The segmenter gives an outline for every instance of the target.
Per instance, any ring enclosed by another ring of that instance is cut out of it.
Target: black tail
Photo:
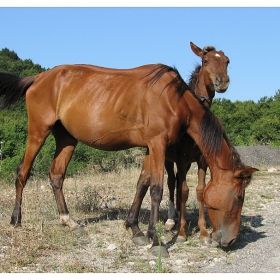
[[[11,74],[5,73],[0,72],[0,110],[5,109],[10,107],[24,97],[28,88],[33,84],[35,80],[35,76],[24,77],[26,78],[21,78],[17,76]]]

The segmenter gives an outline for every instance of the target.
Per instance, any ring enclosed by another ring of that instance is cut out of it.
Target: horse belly
[[[66,111],[61,118],[62,123],[71,135],[81,142],[94,148],[111,151],[116,151],[138,146],[146,146],[144,134],[143,121],[142,119],[137,117],[137,114],[121,113],[117,114],[110,110],[106,110],[106,111],[94,108],[94,107],[89,110],[79,110],[75,107]]]

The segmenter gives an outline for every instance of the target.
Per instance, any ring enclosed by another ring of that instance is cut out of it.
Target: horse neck
[[[208,119],[205,109],[199,103],[194,96],[189,94],[186,91],[183,97],[186,103],[182,103],[184,107],[190,109],[188,110],[180,108],[186,113],[185,117],[187,129],[187,134],[189,134],[196,143],[205,158],[205,159],[212,174],[215,175],[215,171],[223,169],[229,170],[233,170],[234,164],[233,159],[230,148],[224,136],[223,132],[222,127],[217,125],[218,129],[210,129],[210,127],[206,127],[205,131],[209,128],[208,134],[202,135],[201,128],[200,128],[202,120],[204,116]],[[219,121],[208,109],[209,111],[209,115],[213,117],[213,122],[217,122]],[[211,143],[207,144],[205,139],[209,139],[212,138]],[[221,146],[215,143],[219,143],[220,138],[222,142]],[[216,147],[218,148],[209,149],[209,147]],[[211,124],[212,123],[212,119],[209,118]]]
[[[215,95],[215,91],[210,88],[207,84],[205,80],[206,80],[204,76],[203,69],[201,66],[198,76],[198,77],[195,84],[194,92],[199,98],[203,103],[205,106],[210,107],[211,107],[212,103],[212,101]]]

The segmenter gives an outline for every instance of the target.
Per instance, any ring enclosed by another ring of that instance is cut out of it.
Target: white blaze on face
[[[220,57],[220,56],[217,52],[215,55],[216,57]]]

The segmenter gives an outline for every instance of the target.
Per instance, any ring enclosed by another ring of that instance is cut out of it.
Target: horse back
[[[165,87],[173,77],[173,73],[167,73],[156,82],[151,84],[148,74],[156,65],[148,65],[126,70],[118,69],[112,69],[88,65],[62,65],[37,75],[34,84],[29,90],[26,96],[27,107],[30,114],[39,115],[47,121],[46,125],[51,126],[59,119],[63,125],[75,138],[92,147],[109,150],[116,150],[129,148],[135,146],[147,146],[147,141],[153,137],[168,130],[178,130],[178,126],[171,126],[170,117],[176,117],[175,109],[178,98],[171,87]],[[35,113],[34,106],[38,108]]]

